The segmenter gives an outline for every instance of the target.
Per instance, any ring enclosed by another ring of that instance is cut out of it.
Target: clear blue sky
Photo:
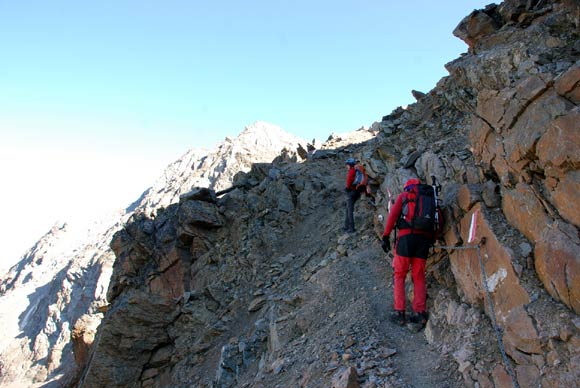
[[[246,125],[257,120],[271,122],[302,138],[324,140],[331,132],[344,132],[370,125],[400,105],[412,103],[411,89],[428,92],[446,72],[443,65],[466,51],[466,45],[451,34],[458,22],[473,10],[483,8],[490,1],[384,1],[375,0],[341,1],[147,1],[109,1],[88,2],[54,1],[0,1],[0,140],[2,193],[0,203],[19,209],[9,216],[12,228],[1,233],[15,241],[26,232],[31,235],[13,251],[0,250],[0,258],[21,253],[55,221],[80,212],[73,210],[71,196],[91,201],[98,210],[124,205],[154,181],[164,166],[192,147],[211,147],[226,136],[235,136]],[[44,192],[44,201],[25,193]]]

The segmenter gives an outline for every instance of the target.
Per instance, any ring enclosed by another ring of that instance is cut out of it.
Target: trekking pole
[[[437,183],[435,175],[431,175],[432,182],[432,186],[434,194],[436,208],[435,215],[435,228],[439,228],[440,226],[439,221],[440,223],[439,216],[440,203],[439,194],[441,189],[441,185]]]

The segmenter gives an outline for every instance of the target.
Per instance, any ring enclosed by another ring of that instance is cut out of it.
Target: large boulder
[[[558,94],[568,99],[576,104],[580,104],[580,62],[578,62],[573,66],[571,67],[563,74],[557,79],[554,86]]]
[[[223,222],[215,204],[209,202],[198,200],[187,200],[180,202],[180,205],[178,219],[181,226],[187,231],[196,226],[206,228],[217,228],[223,226]]]
[[[121,386],[134,387],[139,380],[143,367],[149,360],[154,352],[163,345],[171,342],[165,329],[175,318],[178,312],[173,300],[131,290],[118,298],[112,308],[108,313],[99,330],[99,339],[93,356],[84,375],[81,380],[81,384],[84,388]]]
[[[79,370],[83,370],[88,363],[90,351],[94,342],[97,330],[103,316],[89,315],[91,314],[83,314],[75,323],[71,335],[71,337],[76,364]]]
[[[511,225],[515,227],[520,231],[531,241],[538,241],[546,226],[553,221],[546,212],[542,203],[530,185],[524,183],[520,183],[513,189],[503,189],[503,209],[505,216]]]
[[[552,225],[545,227],[537,242],[534,253],[535,257],[535,265],[538,275],[545,287],[552,297],[563,302],[578,314],[580,314],[580,240],[577,229],[565,223],[555,223]]]
[[[578,123],[580,122],[580,107],[576,107],[560,115],[554,120],[549,123],[547,131],[538,141],[536,153],[539,159],[540,166],[549,171],[554,168],[565,169],[576,169],[580,168],[580,140]]]
[[[500,236],[496,235],[498,231],[496,224],[492,225],[490,220],[491,214],[480,204],[476,204],[463,218],[460,224],[460,231],[463,241],[467,242],[473,214],[476,213],[477,240],[472,245],[473,249],[453,251],[450,256],[451,268],[461,293],[469,303],[484,306],[485,292],[478,252],[475,244],[480,243],[482,238],[485,237],[485,244],[480,248],[485,271],[488,279],[487,285],[490,291],[495,307],[496,316],[500,321],[507,317],[512,309],[530,302],[530,298],[527,292],[521,285],[513,265],[518,261],[514,251],[500,242]]]
[[[484,11],[480,10],[476,10],[462,20],[453,32],[454,35],[462,40],[471,47],[475,45],[479,39],[496,31],[500,27],[498,23]]]

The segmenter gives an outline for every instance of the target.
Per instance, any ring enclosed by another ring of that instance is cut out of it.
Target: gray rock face
[[[231,186],[234,175],[241,171],[249,171],[253,162],[271,162],[284,148],[294,155],[302,141],[271,124],[257,122],[245,128],[237,138],[227,139],[212,151],[190,150],[167,168],[161,178],[129,208],[95,224],[90,232],[77,231],[66,225],[57,225],[32,248],[0,281],[0,311],[2,326],[0,357],[2,368],[0,383],[5,384],[12,382],[26,386],[36,382],[48,381],[56,376],[65,375],[59,381],[65,385],[77,379],[77,368],[74,361],[86,362],[87,342],[94,338],[86,334],[102,318],[115,257],[109,247],[113,235],[133,214],[155,213],[176,202],[183,196],[186,200],[181,217],[188,222],[181,225],[182,238],[189,239],[197,227],[220,227],[223,221],[211,202],[215,202],[216,195],[206,187],[220,190]],[[158,236],[162,241],[174,232],[168,226],[162,228]],[[78,326],[73,330],[78,319],[89,327]],[[142,233],[152,233],[146,226]],[[166,260],[163,269],[172,265]],[[207,189],[193,189],[202,185]]]

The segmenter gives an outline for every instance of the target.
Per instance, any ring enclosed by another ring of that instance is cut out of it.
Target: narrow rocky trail
[[[407,327],[402,327],[390,322],[389,317],[392,308],[393,298],[390,264],[381,249],[372,248],[356,256],[348,258],[350,264],[347,268],[354,283],[360,284],[362,301],[369,310],[364,319],[369,321],[369,332],[375,331],[388,348],[396,350],[396,354],[391,359],[394,372],[389,380],[390,386],[405,388],[450,388],[463,386],[458,381],[458,376],[453,374],[454,367],[453,362],[448,355],[441,354],[428,344],[423,331],[416,333],[411,332]]]
[[[357,342],[361,354],[365,354],[364,350],[369,348],[367,357],[361,356],[343,364],[356,367],[361,387],[434,388],[453,388],[462,386],[455,371],[455,364],[449,356],[438,353],[427,343],[424,332],[414,333],[389,321],[389,314],[392,308],[393,300],[390,261],[380,247],[373,223],[376,216],[376,209],[368,204],[364,196],[356,203],[355,218],[357,233],[348,235],[341,232],[344,215],[344,196],[341,188],[345,172],[343,164],[337,160],[335,163],[325,163],[317,166],[316,173],[326,176],[332,176],[337,185],[328,188],[330,193],[328,200],[317,203],[289,235],[283,250],[291,251],[298,243],[302,249],[321,252],[339,252],[339,256],[320,269],[316,269],[319,282],[324,284],[325,290],[330,296],[325,311],[334,311],[339,318],[344,313],[344,318],[339,319],[338,325],[341,329],[335,334],[334,343],[341,343],[340,333],[348,333]],[[395,354],[385,358],[380,349],[396,350]],[[318,316],[316,324],[322,326],[326,317]],[[321,259],[315,254],[312,263]],[[322,349],[324,341],[312,338],[319,342]],[[330,361],[331,370],[335,362]],[[377,365],[374,369],[367,365]],[[322,354],[320,358],[324,359],[326,355]],[[376,342],[375,346],[367,344]],[[333,339],[327,339],[331,344]]]
[[[459,387],[463,386],[458,381],[458,376],[449,371],[456,368],[448,368],[453,361],[447,356],[440,354],[429,345],[425,338],[424,332],[413,333],[408,328],[397,325],[389,321],[389,314],[392,309],[393,300],[392,283],[392,272],[390,268],[389,258],[380,249],[372,252],[380,258],[360,259],[369,264],[367,288],[371,290],[377,288],[378,291],[368,293],[370,307],[377,319],[377,330],[398,353],[392,358],[396,372],[398,387],[421,387],[444,388]]]

